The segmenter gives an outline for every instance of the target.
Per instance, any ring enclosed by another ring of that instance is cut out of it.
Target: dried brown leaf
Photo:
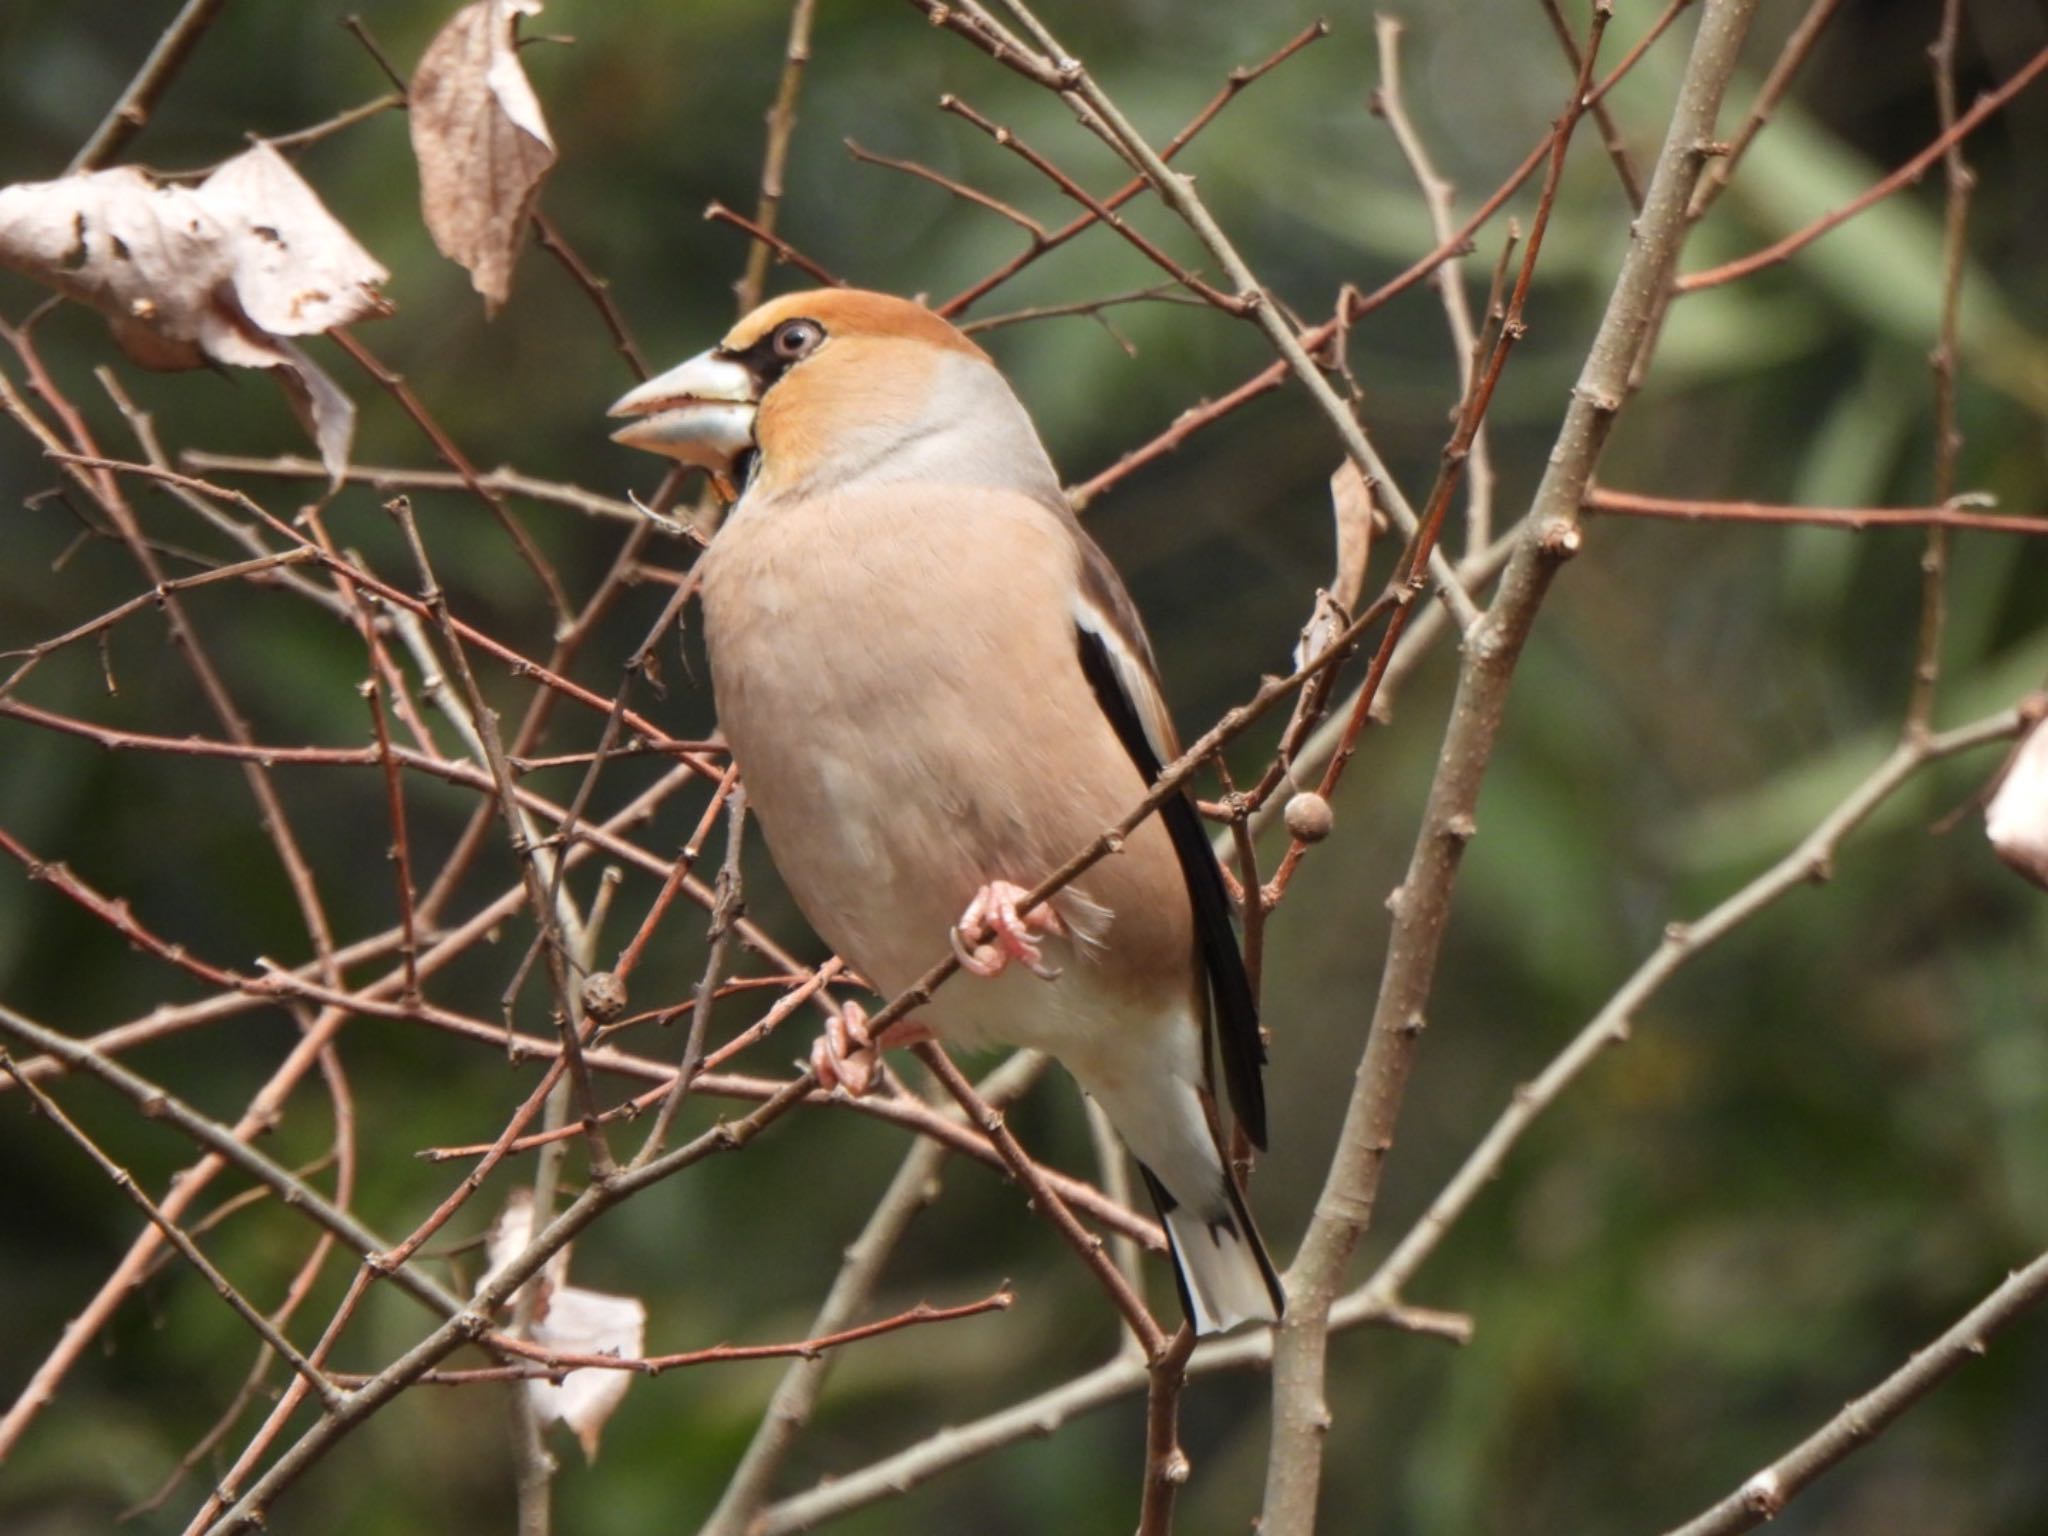
[[[1336,541],[1335,572],[1330,594],[1348,611],[1354,611],[1361,593],[1369,557],[1375,512],[1371,492],[1357,464],[1347,458],[1330,478]]]
[[[244,313],[261,328],[277,335],[309,335],[389,312],[390,306],[376,289],[389,275],[326,209],[313,191],[283,156],[267,144],[260,144],[216,169],[198,190],[211,211],[228,228],[234,290]]]
[[[1995,853],[2013,869],[2038,884],[2048,888],[2048,720],[2035,725],[2012,756],[1986,809],[1986,832]]]
[[[1335,531],[1335,561],[1331,587],[1318,593],[1314,610],[1297,646],[1294,657],[1297,668],[1315,659],[1349,624],[1362,590],[1369,557],[1375,514],[1370,491],[1358,466],[1347,458],[1333,474],[1330,483]]]
[[[414,74],[409,93],[409,127],[421,178],[423,217],[438,249],[468,270],[489,314],[495,314],[509,295],[512,272],[541,184],[557,156],[539,103],[521,66],[514,41],[517,17],[539,11],[539,0],[476,0],[459,11],[430,43]]]
[[[223,325],[214,297],[231,272],[224,229],[195,188],[157,185],[139,170],[126,167],[0,189],[0,262],[108,315],[123,349],[146,367],[172,369],[203,366],[211,353],[205,341]]]
[[[170,370],[222,364],[275,372],[334,477],[346,466],[355,410],[336,384],[284,336],[313,334],[390,311],[377,288],[389,275],[326,210],[313,191],[272,147],[259,145],[221,166],[199,186],[159,185],[138,169],[124,167],[0,189],[0,262],[104,313],[122,350],[145,367]]]

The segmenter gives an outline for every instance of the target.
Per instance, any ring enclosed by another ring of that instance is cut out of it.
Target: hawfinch
[[[616,440],[722,474],[744,490],[701,561],[701,600],[718,716],[768,847],[798,904],[820,934],[887,995],[907,987],[952,944],[971,976],[939,990],[918,1018],[871,1037],[858,1006],[847,1004],[812,1056],[822,1085],[864,1091],[879,1049],[933,1036],[965,1047],[1003,1041],[1052,1053],[1104,1109],[1142,1168],[1170,1239],[1185,1309],[1201,1334],[1279,1316],[1284,1294],[1223,1154],[1208,1065],[1212,1028],[1235,1119],[1256,1145],[1265,1144],[1261,1038],[1224,883],[1191,797],[1175,795],[1109,855],[1037,909],[1018,911],[1025,892],[1131,809],[1178,750],[1147,639],[1123,583],[1075,518],[1027,414],[988,356],[953,325],[908,300],[845,289],[790,294],[756,309],[717,346],[623,396],[611,414],[633,418]]]

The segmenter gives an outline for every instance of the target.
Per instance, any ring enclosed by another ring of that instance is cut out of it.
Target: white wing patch
[[[1130,704],[1158,763],[1163,767],[1179,755],[1172,724],[1147,657],[1135,648],[1113,620],[1078,591],[1074,598],[1073,619],[1082,630],[1099,640],[1111,663],[1119,689]]]

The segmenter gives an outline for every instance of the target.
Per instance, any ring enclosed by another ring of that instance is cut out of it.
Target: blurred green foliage
[[[1334,1346],[1327,1529],[1397,1533],[1654,1531],[1696,1510],[1893,1366],[2048,1239],[2048,902],[1995,865],[1972,817],[1931,833],[1997,766],[1986,752],[1935,770],[1845,848],[1829,886],[1799,893],[1687,969],[1535,1133],[1413,1288],[1413,1300],[1474,1314],[1468,1349],[1377,1333]],[[1920,535],[1629,523],[1597,521],[1537,628],[1491,777],[1371,1253],[1391,1245],[1497,1113],[1658,940],[1774,860],[1883,755],[1899,726],[1917,623]],[[1663,493],[1865,504],[1927,500],[1942,193],[1938,173],[1771,271],[1681,304],[1602,478]],[[563,152],[543,205],[613,290],[653,361],[694,352],[727,324],[742,242],[698,217],[709,198],[750,208],[787,16],[764,4],[558,4],[524,55]],[[822,7],[782,225],[800,248],[863,284],[944,296],[1016,250],[1018,231],[931,186],[846,160],[840,139],[924,161],[1054,221],[1070,212],[1028,169],[932,105],[951,89],[1103,189],[1121,173],[1054,103],[897,6]],[[604,439],[603,407],[630,379],[581,293],[535,251],[493,324],[421,229],[402,118],[389,113],[304,153],[303,172],[392,273],[397,317],[364,332],[476,459],[622,493],[652,472]],[[1291,390],[1238,413],[1090,510],[1150,621],[1183,725],[1196,729],[1280,665],[1327,560],[1329,432]],[[895,1260],[878,1306],[965,1299],[1013,1278],[1013,1312],[848,1350],[783,1486],[793,1489],[1066,1378],[1114,1347],[1112,1323],[1065,1252],[984,1169],[957,1166]],[[853,1115],[818,1113],[630,1203],[578,1245],[579,1278],[647,1299],[653,1350],[796,1336],[902,1149],[899,1134]],[[1318,1189],[1377,980],[1385,912],[1433,762],[1451,664],[1437,657],[1365,746],[1322,845],[1272,924],[1266,978],[1277,1136],[1255,1190],[1268,1234],[1287,1253]],[[238,774],[228,764],[127,756],[0,721],[0,819],[201,955],[300,960],[306,942]],[[1412,183],[1366,101],[1376,70],[1368,13],[1334,14],[1332,35],[1233,106],[1183,162],[1268,282],[1312,318],[1346,279],[1372,287],[1431,243]],[[15,1536],[97,1531],[158,1484],[238,1388],[252,1341],[194,1275],[153,1276],[0,1471],[0,1526]],[[2036,1533],[2048,1528],[2048,1324],[2025,1324],[1779,1521],[1794,1532]],[[2048,96],[2031,93],[1978,135],[1962,362],[1962,484],[2019,511],[2046,506]],[[1932,136],[1928,4],[1847,6],[1689,254],[1689,267],[1740,254],[1839,204]],[[130,155],[161,169],[204,164],[377,95],[385,82],[338,22],[353,8],[404,66],[449,6],[231,3]],[[1040,322],[990,338],[1069,476],[1078,479],[1266,361],[1257,332],[1209,312],[1149,305],[1113,317]],[[291,1494],[278,1529],[391,1536],[509,1529],[512,1495],[502,1393],[416,1391]],[[136,1213],[12,1093],[0,1118],[0,1396],[11,1398],[138,1229]],[[564,1441],[558,1528],[592,1536],[694,1528],[722,1485],[778,1372],[748,1364],[637,1383],[589,1469]],[[1537,6],[1447,0],[1405,8],[1410,110],[1468,208],[1541,135],[1569,80]],[[409,1228],[451,1181],[409,1151],[491,1135],[531,1075],[442,1036],[362,1018],[342,1037],[367,1153],[357,1208],[385,1233]],[[0,184],[58,175],[175,9],[165,0],[8,0],[0,16]],[[1626,237],[1627,209],[1593,137],[1581,138],[1494,429],[1504,515],[1528,495]],[[1136,1500],[1141,1409],[1129,1402],[844,1522],[845,1531],[1123,1531]],[[1047,14],[1137,120],[1160,138],[1314,11],[1122,0]],[[237,587],[191,605],[261,740],[365,741],[355,636],[285,597]],[[193,991],[11,866],[0,870],[0,999],[81,1034]],[[140,590],[121,550],[74,540],[51,470],[11,426],[0,438],[0,647],[46,638]],[[1957,539],[1941,723],[2001,708],[2048,674],[2048,540]],[[252,376],[137,376],[90,314],[62,308],[38,332],[57,376],[116,452],[129,440],[90,372],[112,361],[175,450],[303,452],[276,393]],[[1372,430],[1413,494],[1431,474],[1454,378],[1435,294],[1419,286],[1360,326],[1351,348]],[[392,922],[381,786],[359,771],[293,770],[279,779],[345,938]],[[135,730],[191,731],[205,718],[183,666],[147,614],[115,633],[111,699],[88,650],[51,661],[24,696]],[[1187,1398],[1187,1531],[1241,1529],[1258,1502],[1266,1426],[1262,1378],[1206,1379]],[[546,645],[545,605],[488,515],[461,496],[417,498],[459,612],[518,646]],[[137,1067],[230,1118],[292,1042],[288,1020],[256,1013],[136,1053]],[[1153,274],[1100,231],[1035,266],[983,312],[1140,287]],[[259,1204],[208,1241],[258,1303],[273,1305],[307,1238],[293,1214]],[[2048,41],[2038,8],[1971,0],[1961,70],[1966,102]],[[149,1187],[161,1188],[189,1149],[83,1081],[59,1096]],[[326,343],[314,346],[363,407],[358,459],[428,464],[418,432]],[[1687,21],[1612,98],[1640,163],[1654,152]],[[521,508],[573,592],[606,569],[617,527]],[[664,595],[641,587],[582,656],[578,676],[608,693]],[[1090,1167],[1072,1093],[1058,1080],[1014,1117],[1028,1143]],[[418,1337],[418,1309],[380,1295],[347,1339],[343,1363],[372,1369]],[[527,937],[517,926],[433,990],[488,1015]],[[701,921],[679,912],[635,994],[681,997],[702,965]],[[417,779],[407,786],[419,856],[430,866],[469,812],[468,793]],[[328,514],[337,539],[403,571],[375,492],[351,488]],[[320,1156],[328,1131],[310,1088],[267,1149],[290,1163]],[[662,720],[684,733],[709,722],[704,689],[672,656]],[[1740,112],[1799,7],[1767,6],[1731,111]],[[764,866],[749,873],[753,914],[814,953]],[[134,1531],[178,1531],[192,1481]],[[40,295],[0,277],[0,314],[19,321]],[[674,806],[645,839],[673,848],[696,811]],[[614,922],[637,921],[654,884],[632,877]],[[630,762],[605,777],[612,805],[652,771]],[[1654,8],[1620,6],[1616,54]],[[508,1180],[502,1174],[458,1226],[473,1233]],[[202,537],[147,495],[165,537]],[[1475,287],[1500,247],[1498,223],[1479,238]],[[589,721],[564,724],[558,750],[590,745]],[[1189,250],[1154,207],[1136,221]],[[339,1299],[333,1266],[304,1317]],[[510,878],[495,850],[472,889]]]

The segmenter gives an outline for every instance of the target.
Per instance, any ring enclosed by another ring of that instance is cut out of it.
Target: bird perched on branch
[[[719,718],[768,846],[797,902],[821,935],[888,994],[907,987],[937,960],[948,937],[972,978],[938,990],[919,1016],[873,1034],[860,1007],[845,1003],[812,1056],[820,1083],[864,1092],[881,1049],[933,1036],[961,1046],[1006,1041],[1052,1053],[1103,1108],[1142,1167],[1172,1244],[1184,1306],[1199,1333],[1279,1316],[1283,1293],[1224,1155],[1209,1066],[1211,1033],[1236,1123],[1264,1146],[1263,1048],[1225,886],[1191,797],[1175,793],[1113,853],[1035,908],[1021,904],[1030,889],[1134,807],[1178,750],[1146,635],[1120,579],[1075,518],[1027,414],[988,356],[952,324],[906,299],[839,288],[784,296],[752,312],[717,346],[630,392],[613,406],[620,442],[710,469],[744,488],[701,563],[705,633]]]

